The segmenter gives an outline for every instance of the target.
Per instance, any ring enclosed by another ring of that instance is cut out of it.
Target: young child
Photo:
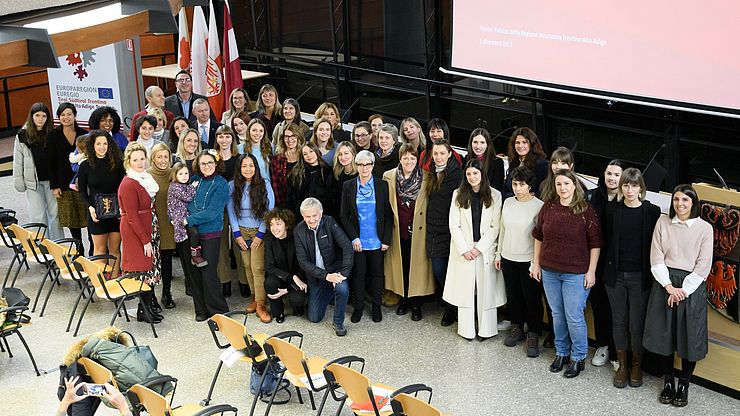
[[[198,181],[189,184],[190,174],[186,164],[181,162],[176,162],[173,167],[170,179],[171,184],[168,190],[167,208],[170,221],[173,225],[174,229],[174,237],[177,244],[190,238],[192,263],[198,267],[203,267],[209,264],[201,255],[201,247],[198,240],[198,233],[196,227],[187,227],[183,225],[183,220],[187,218],[188,214],[188,203],[192,201],[195,196]]]
[[[75,191],[78,191],[77,183],[79,166],[83,161],[87,159],[85,152],[86,147],[87,143],[88,135],[81,135],[76,140],[76,149],[69,154],[69,161],[71,164],[72,171],[75,173],[69,185],[69,188]]]

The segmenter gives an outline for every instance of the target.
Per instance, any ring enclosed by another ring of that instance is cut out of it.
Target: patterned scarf
[[[411,173],[408,179],[405,178],[401,167],[399,166],[397,170],[396,186],[398,195],[402,202],[405,204],[416,200],[420,190],[423,177],[422,170],[417,165]]]

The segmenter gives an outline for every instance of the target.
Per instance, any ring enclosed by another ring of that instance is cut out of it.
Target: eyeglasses
[[[181,83],[188,83],[192,81],[190,78],[180,78],[176,80],[176,82]]]
[[[289,134],[291,135],[285,134],[284,135],[284,140],[294,140],[296,139],[296,135],[294,134]]]
[[[371,167],[375,164],[373,163],[358,163],[357,166],[359,168],[364,168]]]
[[[201,167],[211,167],[215,166],[216,162],[212,161],[207,161],[209,162],[200,162],[199,165]]]
[[[365,138],[369,136],[369,134],[367,133],[357,133],[353,136],[356,138]]]
[[[232,101],[242,101],[246,100],[242,97],[237,96],[233,97]]]

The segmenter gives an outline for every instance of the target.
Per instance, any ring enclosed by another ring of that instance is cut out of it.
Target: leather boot
[[[643,382],[641,366],[642,353],[633,353],[629,381],[629,385],[632,387],[638,387],[642,386]]]
[[[145,307],[149,310],[148,305],[146,306],[140,302],[137,309],[137,321],[141,322],[152,323],[156,324],[160,323],[162,319],[153,315],[150,310],[148,317],[143,307]]]
[[[627,368],[627,352],[624,350],[617,350],[617,358],[619,363],[619,367],[616,373],[613,378],[613,385],[618,388],[624,388],[627,384],[627,380],[629,376]]]
[[[256,313],[257,315],[263,323],[270,323],[272,320],[272,318],[269,312],[268,312],[264,303],[264,301],[258,301],[256,305]]]

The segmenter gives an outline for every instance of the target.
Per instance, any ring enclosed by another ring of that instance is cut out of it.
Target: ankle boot
[[[678,385],[676,389],[674,397],[672,403],[675,406],[680,407],[685,407],[688,403],[688,394],[689,382],[683,378],[679,378]]]
[[[164,307],[166,309],[171,309],[176,307],[176,305],[173,300],[171,293],[167,292],[164,292],[162,296]]]
[[[152,294],[150,304],[150,311],[155,315],[161,315],[162,309],[161,305],[160,305],[156,296],[153,291]]]
[[[157,324],[161,322],[161,318],[155,317],[149,310],[149,315],[148,317],[144,309],[145,306],[140,302],[138,306],[137,313],[137,321],[141,322],[152,323]]]
[[[264,303],[264,301],[257,301],[256,309],[256,313],[257,315],[263,323],[268,323],[272,321],[272,318],[266,307]]]
[[[674,379],[672,375],[664,376],[664,387],[659,396],[659,401],[664,404],[670,404],[673,402],[675,395],[675,388]]]
[[[627,384],[627,380],[629,376],[627,368],[627,364],[626,360],[627,356],[627,352],[624,350],[617,350],[617,356],[619,364],[619,368],[613,378],[613,385],[618,388],[624,388]]]
[[[629,381],[629,385],[632,387],[639,387],[643,385],[643,380],[641,368],[641,363],[642,353],[633,353]]]

